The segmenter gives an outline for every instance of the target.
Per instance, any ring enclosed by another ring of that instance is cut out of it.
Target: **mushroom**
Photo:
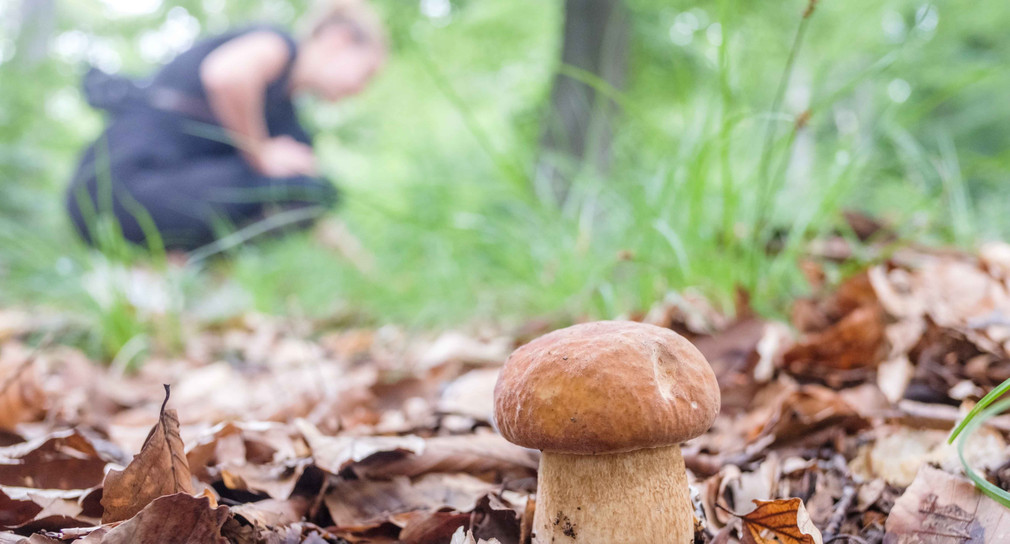
[[[517,349],[508,358],[496,384],[494,398],[496,424],[504,438],[521,446],[542,450],[533,526],[535,543],[660,543],[687,544],[694,541],[694,517],[680,444],[707,431],[720,411],[720,392],[714,373],[702,354],[688,340],[668,329],[635,322],[605,321],[576,325],[546,334]]]

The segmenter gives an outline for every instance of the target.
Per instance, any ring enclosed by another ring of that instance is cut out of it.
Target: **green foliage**
[[[1002,489],[987,480],[973,469],[966,460],[964,453],[965,444],[977,429],[991,419],[1010,409],[1010,398],[995,402],[1010,389],[1010,380],[1007,380],[980,400],[964,419],[952,432],[947,443],[954,443],[957,439],[957,451],[965,473],[979,489],[983,493],[1004,506],[1010,508],[1010,492]]]
[[[941,243],[1010,234],[1004,203],[1010,132],[998,120],[1010,117],[1010,104],[1001,98],[1010,78],[1000,51],[1010,50],[1010,38],[998,23],[1010,17],[1010,3],[965,8],[951,1],[819,2],[812,18],[802,19],[807,1],[760,3],[725,0],[703,6],[683,0],[627,0],[634,32],[626,89],[612,89],[558,62],[562,2],[452,2],[448,17],[426,16],[418,3],[377,1],[387,17],[394,48],[387,69],[363,96],[339,105],[304,102],[303,120],[317,132],[316,146],[323,169],[344,189],[345,205],[338,212],[376,259],[375,270],[363,274],[306,233],[221,250],[181,270],[166,266],[160,250],[152,267],[173,295],[172,303],[152,313],[134,296],[97,299],[84,278],[136,266],[144,257],[109,233],[103,257],[81,248],[62,217],[61,195],[79,149],[101,129],[101,117],[86,106],[76,88],[86,59],[141,75],[185,45],[188,32],[214,32],[255,19],[292,25],[308,2],[190,0],[156,3],[151,12],[127,17],[112,10],[113,1],[57,0],[49,58],[33,63],[19,57],[24,31],[8,21],[0,26],[0,233],[0,303],[35,303],[73,312],[100,339],[93,349],[112,356],[142,341],[153,350],[177,344],[181,315],[204,312],[217,291],[237,292],[227,310],[307,313],[422,326],[451,325],[472,319],[511,323],[539,314],[560,321],[641,311],[672,290],[696,287],[729,309],[737,286],[749,289],[759,310],[781,313],[804,286],[794,264],[807,239],[841,228],[838,210],[851,206],[888,217],[905,237]],[[551,80],[557,70],[584,80],[615,100],[622,113],[614,135],[613,165],[605,176],[582,170],[562,202],[546,195],[536,174],[540,131],[548,113]],[[0,0],[0,14],[11,14],[18,2]]]

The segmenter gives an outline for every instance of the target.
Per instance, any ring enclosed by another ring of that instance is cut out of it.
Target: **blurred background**
[[[856,209],[890,223],[903,243],[971,245],[1010,234],[1010,132],[1008,3],[886,0],[751,2],[738,0],[698,3],[675,0],[577,1],[377,0],[393,39],[388,67],[362,96],[337,104],[305,103],[300,114],[314,132],[321,168],[344,189],[345,201],[337,213],[375,261],[365,272],[326,245],[322,231],[259,240],[177,266],[135,247],[97,253],[77,240],[62,210],[62,195],[79,151],[102,130],[103,118],[83,101],[79,80],[89,66],[142,77],[205,35],[256,21],[292,26],[308,5],[303,0],[0,0],[0,305],[52,316],[62,338],[109,358],[141,338],[141,349],[172,352],[194,323],[207,327],[254,311],[364,326],[389,323],[421,328],[484,324],[513,327],[535,317],[556,321],[635,314],[667,297],[698,293],[730,312],[738,288],[746,290],[758,311],[781,314],[810,287],[797,263],[812,242],[827,237],[858,238],[841,213]],[[855,245],[825,268],[832,282],[857,264],[883,256]]]

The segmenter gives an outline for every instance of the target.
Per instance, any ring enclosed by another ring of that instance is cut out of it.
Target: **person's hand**
[[[301,175],[316,176],[317,172],[316,160],[311,147],[288,136],[280,136],[266,140],[260,145],[252,157],[254,167],[262,174],[269,177],[288,177]]]

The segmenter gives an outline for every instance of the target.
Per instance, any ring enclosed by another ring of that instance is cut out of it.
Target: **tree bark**
[[[551,190],[556,198],[563,198],[572,177],[585,167],[590,167],[601,173],[606,171],[610,163],[612,131],[617,106],[591,85],[570,76],[559,70],[555,76],[551,96],[551,108],[546,118],[541,140],[541,155],[538,167],[538,184]],[[618,90],[624,87],[628,53],[629,27],[627,14],[621,0],[566,0],[561,62],[562,66],[573,68]]]

